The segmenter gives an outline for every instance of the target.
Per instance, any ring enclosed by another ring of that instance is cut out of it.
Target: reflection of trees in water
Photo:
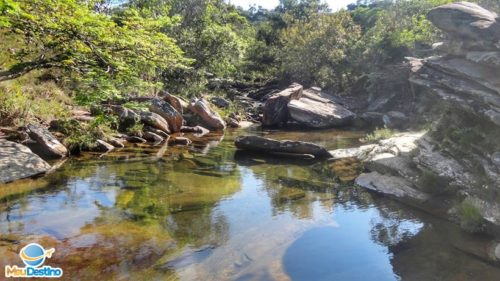
[[[463,232],[458,225],[408,207],[398,202],[384,198],[378,198],[372,201],[377,208],[378,214],[371,222],[372,226],[371,235],[374,242],[387,246],[389,251],[394,256],[391,260],[394,272],[404,280],[416,281],[425,280],[442,280],[446,281],[465,280],[497,280],[500,275],[500,267],[489,264],[488,249],[492,244],[492,238]]]

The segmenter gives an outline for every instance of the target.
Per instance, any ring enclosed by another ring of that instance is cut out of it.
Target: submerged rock
[[[203,99],[194,99],[190,104],[189,109],[201,118],[205,124],[209,129],[218,130],[223,130],[226,128],[226,124],[219,114],[215,111],[211,109],[207,101]]]
[[[192,141],[189,139],[185,137],[175,137],[170,140],[169,139],[169,143],[173,145],[177,145],[186,146],[192,144]]]
[[[27,126],[27,130],[30,137],[40,145],[42,146],[49,157],[63,157],[67,156],[68,152],[67,148],[62,144],[46,129],[40,126],[31,124]]]
[[[240,137],[235,140],[235,144],[238,149],[251,151],[263,153],[276,153],[282,155],[290,154],[293,155],[313,155],[317,158],[328,158],[332,155],[324,148],[315,144],[306,142],[285,140],[281,141],[271,139],[257,136],[243,136],[245,137]]]
[[[288,110],[292,119],[306,126],[314,128],[328,128],[346,125],[354,119],[355,114],[340,105],[327,101],[320,101],[309,98],[302,97],[302,98],[295,100],[291,100],[288,104]]]
[[[274,126],[282,124],[287,122],[289,116],[288,105],[291,100],[296,100],[302,97],[303,90],[303,86],[299,84],[295,83],[284,90],[280,92],[276,93],[269,97],[264,105],[263,109],[263,113],[262,124],[265,126]]]
[[[153,99],[150,105],[149,110],[154,113],[158,114],[166,120],[171,133],[179,132],[183,124],[184,120],[182,116],[173,106],[166,102],[162,100],[158,99]]]
[[[6,183],[20,179],[30,177],[44,173],[50,170],[51,166],[27,147],[17,143],[0,139],[0,183]]]

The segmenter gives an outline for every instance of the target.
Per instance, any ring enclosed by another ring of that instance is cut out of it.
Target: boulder
[[[446,32],[453,37],[465,41],[471,42],[481,48],[491,48],[500,41],[500,24],[497,20],[497,14],[489,11],[476,4],[467,2],[460,2],[443,5],[435,8],[428,13],[427,18],[438,28]]]
[[[164,118],[167,122],[171,133],[179,132],[182,126],[184,121],[182,115],[171,105],[163,100],[157,99],[153,99],[149,107],[150,111],[159,115]]]
[[[500,67],[500,52],[494,52],[474,51],[470,51],[472,52],[467,52],[466,57],[469,60],[478,63],[495,67]]]
[[[17,143],[0,139],[0,183],[6,183],[20,179],[30,177],[44,173],[50,170],[51,166],[27,147]]]
[[[151,132],[165,139],[168,138],[169,138],[169,134],[168,134],[164,131],[148,126],[146,126],[145,128],[144,126],[144,131],[147,132]]]
[[[94,150],[94,151],[99,152],[104,152],[104,153],[112,151],[115,147],[109,143],[102,140],[97,140],[96,146]]]
[[[35,141],[41,146],[42,146],[46,153],[50,157],[65,157],[68,153],[67,148],[56,139],[47,129],[37,125],[31,124],[27,126],[27,131],[30,137]]]
[[[176,145],[187,146],[193,143],[192,142],[190,139],[189,139],[185,137],[175,137],[170,140],[169,139],[169,144]]]
[[[135,124],[140,121],[141,117],[134,111],[130,109],[126,108],[122,106],[111,106],[111,110],[119,117],[120,121],[120,128],[124,130],[125,129]]]
[[[134,143],[145,143],[148,142],[144,139],[140,137],[134,136],[129,136],[127,137],[126,138],[127,142]]]
[[[409,119],[404,113],[397,111],[391,111],[383,115],[382,119],[386,128],[397,129],[402,129],[408,126]]]
[[[201,126],[190,127],[184,126],[183,126],[181,130],[181,132],[188,133],[194,133],[196,137],[201,137],[206,135],[211,132],[207,129]]]
[[[290,101],[299,99],[302,95],[303,91],[303,86],[299,84],[295,83],[284,90],[280,92],[274,94],[269,97],[264,105],[263,109],[263,113],[262,124],[265,126],[274,126],[282,124],[287,122],[289,117],[288,106]]]
[[[400,177],[384,175],[380,174],[376,172],[362,174],[356,178],[355,183],[359,186],[382,194],[392,196],[398,198],[408,199],[412,199],[420,201],[426,201],[429,197],[428,195],[420,191],[413,188],[410,182]]]
[[[189,105],[189,103],[182,99],[169,93],[164,93],[163,97],[164,101],[165,101],[174,107],[180,114],[183,114],[186,108],[187,109]]]
[[[211,109],[207,101],[203,99],[195,99],[191,101],[189,108],[192,112],[201,118],[205,126],[206,126],[210,129],[217,130],[223,130],[226,128],[226,124],[218,113]]]
[[[155,143],[160,143],[164,141],[164,138],[155,133],[149,131],[145,131],[147,132],[144,132],[143,138],[147,140],[148,141]]]
[[[281,155],[290,154],[313,155],[317,158],[330,158],[331,154],[324,148],[315,144],[306,142],[285,140],[281,141],[271,139],[257,136],[246,136],[242,137],[238,137],[235,141],[235,144],[238,149],[243,150],[253,151],[263,153],[276,153]]]
[[[355,114],[341,106],[332,102],[323,102],[307,98],[301,98],[296,100],[291,100],[288,104],[288,111],[292,119],[306,126],[313,128],[328,128],[346,125],[354,119]]]
[[[108,137],[107,140],[107,142],[117,148],[124,148],[124,141],[120,139],[113,137]]]
[[[219,97],[212,97],[210,101],[216,106],[220,108],[228,108],[230,106],[230,102],[223,98]]]
[[[141,122],[152,127],[160,130],[166,133],[170,133],[169,125],[167,121],[163,117],[158,114],[152,112],[142,111],[139,114]]]

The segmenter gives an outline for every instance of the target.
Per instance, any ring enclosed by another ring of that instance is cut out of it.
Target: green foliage
[[[427,169],[421,169],[422,172],[419,178],[418,182],[418,186],[419,186],[426,192],[432,194],[442,194],[447,192],[448,191],[449,181],[446,179]]]
[[[485,225],[484,224],[484,220],[482,216],[475,200],[467,198],[459,204],[457,208],[457,212],[461,227],[465,230],[471,232],[480,232],[484,229]]]
[[[391,130],[387,128],[379,129],[377,128],[374,132],[366,135],[367,136],[360,141],[365,142],[375,142],[380,140],[387,139],[393,136],[396,132]]]
[[[41,82],[35,79],[30,74],[20,79],[12,81],[8,81],[0,84],[0,125],[5,125],[22,126],[28,123],[41,121],[47,123],[54,119],[64,118],[70,115],[64,103],[70,103],[70,100],[54,82],[50,81]]]
[[[127,127],[127,132],[131,135],[138,136],[142,136],[142,134],[144,130],[144,125],[141,123],[136,123],[128,128]]]
[[[21,36],[26,43],[25,47],[11,55],[16,59],[16,63],[7,66],[7,71],[0,72],[0,80],[16,78],[34,69],[55,68],[63,70],[66,82],[75,91],[77,101],[84,103],[93,103],[125,93],[135,92],[141,94],[162,87],[158,78],[163,69],[183,68],[188,62],[183,56],[174,40],[160,30],[173,24],[170,17],[145,18],[141,16],[137,10],[131,8],[118,10],[111,16],[95,12],[91,9],[92,5],[74,0],[22,0],[17,2],[19,9],[8,13],[3,18],[9,27],[6,32]]]
[[[309,22],[295,24],[283,31],[282,37],[283,45],[283,49],[279,56],[282,63],[281,67],[285,76],[291,80],[298,81],[310,85],[314,84],[323,87],[341,89],[348,80],[351,71],[349,62],[350,50],[355,43],[361,36],[361,31],[358,25],[353,22],[351,15],[347,12],[343,11],[337,13],[320,15],[313,18]]]
[[[117,126],[117,121],[114,116],[102,115],[97,115],[89,124],[81,123],[75,120],[58,120],[56,125],[53,129],[63,133],[66,137],[63,142],[66,147],[73,153],[78,153],[85,150],[90,150],[96,147],[98,139],[105,139],[107,134],[113,133]]]

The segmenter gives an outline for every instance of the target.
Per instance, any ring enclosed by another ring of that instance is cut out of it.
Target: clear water
[[[46,247],[54,247],[57,251],[45,264],[64,268],[64,280],[187,280],[499,280],[500,268],[462,250],[487,246],[491,238],[467,234],[451,223],[354,187],[347,180],[360,169],[354,162],[333,167],[329,163],[289,162],[278,159],[235,155],[234,137],[243,132],[231,132],[223,136],[213,136],[196,142],[191,149],[169,148],[162,159],[154,158],[159,148],[133,147],[106,156],[90,155],[68,161],[57,172],[42,178],[0,186],[0,267],[2,271],[5,265],[23,265],[17,253],[26,243],[37,242]],[[325,131],[321,132],[266,132],[274,138],[308,140],[334,148],[355,145],[361,134],[356,132]]]

